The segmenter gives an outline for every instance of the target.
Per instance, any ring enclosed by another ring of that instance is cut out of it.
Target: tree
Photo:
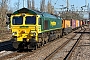
[[[45,12],[45,0],[42,0],[40,3],[40,11]]]
[[[5,26],[6,19],[6,15],[8,10],[8,1],[10,0],[1,0],[0,4],[1,2],[0,11],[0,26]]]
[[[48,1],[47,8],[48,9],[48,13],[54,13],[54,8],[51,3],[51,1],[52,0]]]
[[[51,14],[54,14],[54,6],[51,6]]]
[[[32,10],[35,10],[35,4],[34,0],[32,0]]]
[[[31,1],[29,0],[27,0],[27,5],[28,9],[31,9]]]
[[[79,19],[80,20],[84,18],[80,16],[79,13],[73,12],[73,13],[70,11],[67,12],[60,15],[63,19]]]

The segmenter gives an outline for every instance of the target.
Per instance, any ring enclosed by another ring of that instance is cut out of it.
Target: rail
[[[72,55],[72,53],[78,45],[82,36],[82,33],[75,43],[69,52],[63,60],[70,60],[70,58]],[[83,32],[86,30],[85,28]]]

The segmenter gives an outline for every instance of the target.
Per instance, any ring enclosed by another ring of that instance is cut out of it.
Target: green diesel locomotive
[[[12,32],[12,36],[14,40],[13,41],[13,47],[17,49],[36,49],[38,47],[42,46],[46,43],[53,40],[58,38],[62,36],[62,19],[58,16],[53,15],[45,12],[35,11],[37,10],[32,10],[25,8],[21,8],[23,9],[20,9],[16,11],[11,15],[10,20],[10,24]]]

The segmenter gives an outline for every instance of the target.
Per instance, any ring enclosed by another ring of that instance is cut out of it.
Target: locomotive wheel
[[[41,46],[43,46],[43,42],[41,42]]]
[[[24,48],[25,43],[24,45],[24,43],[20,43],[18,48],[19,50],[23,50]]]
[[[19,48],[19,44],[21,43],[17,42],[13,42],[13,46],[16,50],[17,49]]]
[[[41,44],[42,43],[37,43],[37,47],[40,48]]]
[[[35,51],[38,47],[38,45],[35,45],[34,49]]]
[[[46,42],[42,41],[41,44],[41,46],[44,46],[44,43]]]
[[[46,44],[47,44],[47,41],[43,42]]]
[[[36,50],[38,48],[38,44],[37,44],[36,40],[33,39],[29,40],[28,46],[27,44],[28,49]]]
[[[58,40],[60,37],[60,35],[58,35],[57,38]]]
[[[60,38],[62,38],[62,35],[60,35]]]

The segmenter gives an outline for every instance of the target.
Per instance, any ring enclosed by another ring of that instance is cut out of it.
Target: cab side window
[[[40,26],[42,23],[42,19],[40,17],[38,23]]]

